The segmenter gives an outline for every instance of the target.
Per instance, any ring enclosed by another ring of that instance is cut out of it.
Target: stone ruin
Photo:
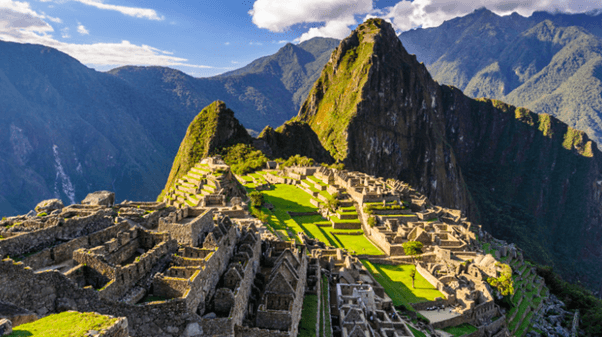
[[[115,202],[114,195],[108,192],[94,193],[83,203],[65,207],[57,201],[45,202],[32,214],[8,218],[0,222],[0,299],[34,318],[68,310],[91,311],[126,319],[131,336],[257,336],[280,337],[297,335],[305,294],[322,294],[322,278],[326,276],[333,332],[341,336],[412,336],[408,323],[401,317],[382,287],[356,257],[343,250],[329,248],[326,244],[301,234],[299,243],[278,240],[263,224],[245,211],[247,200],[234,176],[220,158],[208,158],[194,166],[167,195],[164,202]],[[324,209],[327,199],[315,190],[338,194],[342,207],[356,207],[358,221],[348,228],[360,229],[387,254],[370,258],[373,263],[413,263],[403,251],[402,243],[411,240],[423,242],[425,251],[417,265],[418,272],[445,295],[445,299],[414,305],[416,310],[443,303],[456,308],[459,318],[432,324],[440,328],[467,322],[480,326],[500,314],[491,290],[483,280],[499,275],[495,257],[476,251],[474,227],[456,211],[431,205],[428,200],[402,182],[371,177],[361,173],[334,170],[322,167],[292,167],[268,172],[264,178],[271,183],[290,183],[311,194],[336,229],[341,216]],[[505,331],[505,320],[497,320],[499,327],[488,329],[488,335],[498,336]],[[499,246],[500,254],[517,257],[515,248]],[[367,224],[369,215],[378,219],[375,227]],[[21,324],[14,316],[12,323]]]

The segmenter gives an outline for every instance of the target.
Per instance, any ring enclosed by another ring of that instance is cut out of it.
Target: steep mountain
[[[418,60],[423,61],[437,82],[456,86],[472,97],[484,97],[503,100],[516,105],[526,107],[538,113],[547,113],[557,117],[571,126],[586,131],[598,144],[602,139],[602,73],[599,68],[602,57],[602,16],[598,14],[555,14],[536,12],[530,17],[523,17],[517,14],[501,17],[484,8],[466,16],[450,20],[435,28],[412,30],[401,34],[400,39],[409,52],[417,55]]]
[[[591,285],[599,279],[602,262],[602,247],[598,244],[602,233],[602,154],[584,132],[578,131],[547,114],[538,114],[497,101],[471,99],[455,88],[437,84],[416,57],[406,52],[390,24],[378,19],[371,19],[361,25],[336,48],[294,121],[309,124],[326,150],[348,168],[378,176],[399,178],[415,186],[435,203],[463,209],[471,219],[480,223],[495,236],[517,243],[533,260],[553,265],[571,280],[579,279]]]
[[[66,203],[80,202],[88,192],[105,189],[115,191],[118,199],[129,198],[143,200],[154,199],[161,187],[155,177],[167,175],[172,154],[176,152],[181,135],[171,131],[186,123],[181,115],[133,89],[125,82],[111,75],[91,70],[69,56],[51,48],[35,45],[0,42],[0,197],[0,212],[2,216],[27,212],[43,199],[59,197]]]
[[[215,101],[203,109],[194,119],[190,124],[182,141],[173,163],[168,179],[162,194],[170,189],[176,181],[184,175],[197,163],[203,158],[213,154],[218,148],[239,143],[251,143],[252,139],[244,128],[234,116],[234,112],[226,107],[225,103],[221,101]],[[162,200],[162,195],[160,195],[158,200]]]
[[[152,96],[164,105],[187,114],[192,118],[204,107],[213,101],[218,99],[228,102],[229,106],[236,111],[241,122],[248,128],[259,131],[267,125],[280,125],[295,115],[302,101],[317,78],[322,67],[326,63],[331,52],[339,42],[334,39],[315,38],[296,45],[289,43],[284,46],[275,54],[261,58],[240,69],[210,78],[194,78],[174,69],[159,67],[138,67],[128,66],[115,69],[109,72],[136,87],[143,94]]]

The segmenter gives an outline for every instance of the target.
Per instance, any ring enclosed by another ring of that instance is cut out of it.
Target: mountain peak
[[[183,139],[172,166],[165,188],[159,198],[161,200],[165,191],[167,191],[201,159],[212,154],[218,149],[222,147],[239,143],[251,143],[252,139],[246,130],[234,116],[234,112],[228,108],[224,102],[218,100],[205,107],[194,119],[190,124]]]
[[[462,192],[455,193],[450,191],[461,191],[462,180],[449,180],[449,176],[461,177],[453,155],[441,143],[433,141],[445,133],[444,126],[437,118],[442,105],[440,90],[436,82],[432,80],[425,67],[416,60],[415,56],[408,54],[397,37],[391,24],[381,19],[370,19],[360,25],[336,48],[299,112],[296,120],[305,122],[314,130],[323,146],[335,160],[344,163],[347,168],[385,177],[401,177],[417,186],[421,184],[421,177],[428,176],[435,183],[423,185],[426,190],[433,191],[432,200],[459,204],[466,203],[466,195]],[[438,169],[429,164],[442,157],[447,160]],[[408,153],[416,153],[416,158],[408,162]]]

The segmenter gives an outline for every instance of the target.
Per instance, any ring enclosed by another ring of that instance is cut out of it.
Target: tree
[[[251,200],[251,205],[256,208],[260,208],[263,205],[264,201],[264,197],[262,193],[258,191],[254,191],[250,193],[249,192],[249,197]]]
[[[496,263],[496,266],[501,269],[500,276],[496,278],[491,277],[487,279],[487,282],[493,287],[497,289],[502,296],[513,295],[514,291],[512,275],[512,270],[509,265],[500,263]]]
[[[404,250],[405,254],[411,257],[414,264],[414,269],[410,271],[410,276],[412,279],[412,287],[415,288],[416,263],[416,259],[418,258],[420,254],[422,254],[423,243],[418,241],[408,241],[404,243],[403,242],[402,246]]]
[[[339,195],[338,193],[334,193],[331,197],[328,198],[327,203],[328,208],[333,212],[337,210],[340,205],[340,200],[338,199]]]

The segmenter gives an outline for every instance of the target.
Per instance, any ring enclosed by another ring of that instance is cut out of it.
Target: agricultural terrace
[[[268,215],[268,225],[273,233],[286,240],[299,240],[297,233],[302,232],[311,238],[317,239],[335,248],[344,248],[353,254],[372,255],[380,255],[384,253],[368,240],[361,229],[333,229],[331,222],[320,215],[308,215],[291,217],[288,212],[304,213],[309,212],[317,212],[318,208],[309,203],[313,196],[294,186],[285,184],[273,184],[269,190],[261,190],[264,196],[264,202],[273,205],[273,210],[262,207],[261,211]],[[261,184],[265,172],[260,171],[242,177],[242,182],[249,192],[254,191],[257,184]],[[341,212],[355,212],[350,208],[341,208]],[[336,221],[353,221],[357,222],[360,220],[342,220],[336,219]],[[320,192],[327,193],[325,190]]]
[[[432,301],[438,297],[444,298],[445,296],[418,273],[415,276],[415,288],[412,287],[412,279],[409,272],[416,267],[412,265],[394,265],[374,264],[366,260],[361,260],[365,267],[371,272],[374,277],[384,288],[386,292],[393,301],[394,306],[403,305],[411,311],[415,310],[408,304],[428,301]]]

